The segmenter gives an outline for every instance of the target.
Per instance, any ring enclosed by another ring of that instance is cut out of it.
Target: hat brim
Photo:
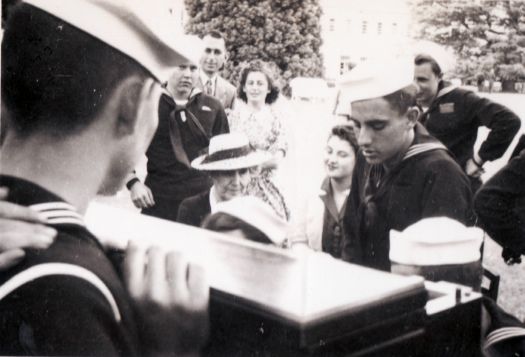
[[[230,158],[216,161],[212,162],[204,163],[203,162],[207,157],[209,155],[202,155],[198,157],[191,162],[191,166],[197,170],[208,171],[225,171],[241,169],[253,167],[260,165],[271,160],[272,156],[267,152],[256,150],[244,156],[235,158]]]

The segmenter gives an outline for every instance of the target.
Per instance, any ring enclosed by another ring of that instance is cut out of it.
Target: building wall
[[[395,57],[401,56],[409,41],[412,26],[410,19],[410,12],[405,0],[320,0],[323,13],[321,20],[323,44],[322,49],[325,67],[325,77],[330,80],[336,80],[343,73],[349,70],[351,66],[360,62],[380,59],[386,56]]]

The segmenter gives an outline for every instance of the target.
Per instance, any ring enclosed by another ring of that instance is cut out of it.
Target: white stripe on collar
[[[459,87],[452,85],[445,87],[438,92],[436,96],[436,98],[438,98],[444,95],[449,93]]]
[[[445,146],[443,144],[439,143],[424,143],[420,144],[415,144],[409,147],[408,151],[404,154],[403,160],[404,160],[422,153],[433,150],[440,149],[446,150]]]
[[[525,337],[525,328],[519,327],[505,327],[497,329],[493,331],[488,335],[487,334],[486,340],[484,345],[484,349],[487,349],[494,344],[507,339],[518,337]]]
[[[64,202],[50,202],[44,203],[31,205],[28,207],[40,213],[41,216],[45,218],[48,224],[73,224],[82,226],[86,226],[85,225],[83,218],[76,210],[74,206]]]

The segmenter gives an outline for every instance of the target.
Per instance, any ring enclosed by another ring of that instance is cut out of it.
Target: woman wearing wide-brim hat
[[[208,153],[200,156],[191,162],[191,166],[198,170],[207,172],[211,177],[213,184],[210,189],[186,199],[180,204],[177,220],[178,222],[195,226],[200,226],[205,217],[214,211],[216,204],[246,194],[246,189],[253,176],[257,174],[256,168],[270,160],[271,156],[265,152],[253,148],[249,143],[248,139],[243,133],[231,132],[231,133],[218,135],[211,138]]]

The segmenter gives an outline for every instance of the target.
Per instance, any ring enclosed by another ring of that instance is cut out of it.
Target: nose
[[[231,180],[232,183],[237,185],[239,184],[241,180],[241,176],[240,172],[236,170],[232,175]]]
[[[365,146],[365,147],[371,144],[372,142],[372,134],[371,130],[366,129],[366,127],[361,127],[357,132],[357,141],[359,146]]]

